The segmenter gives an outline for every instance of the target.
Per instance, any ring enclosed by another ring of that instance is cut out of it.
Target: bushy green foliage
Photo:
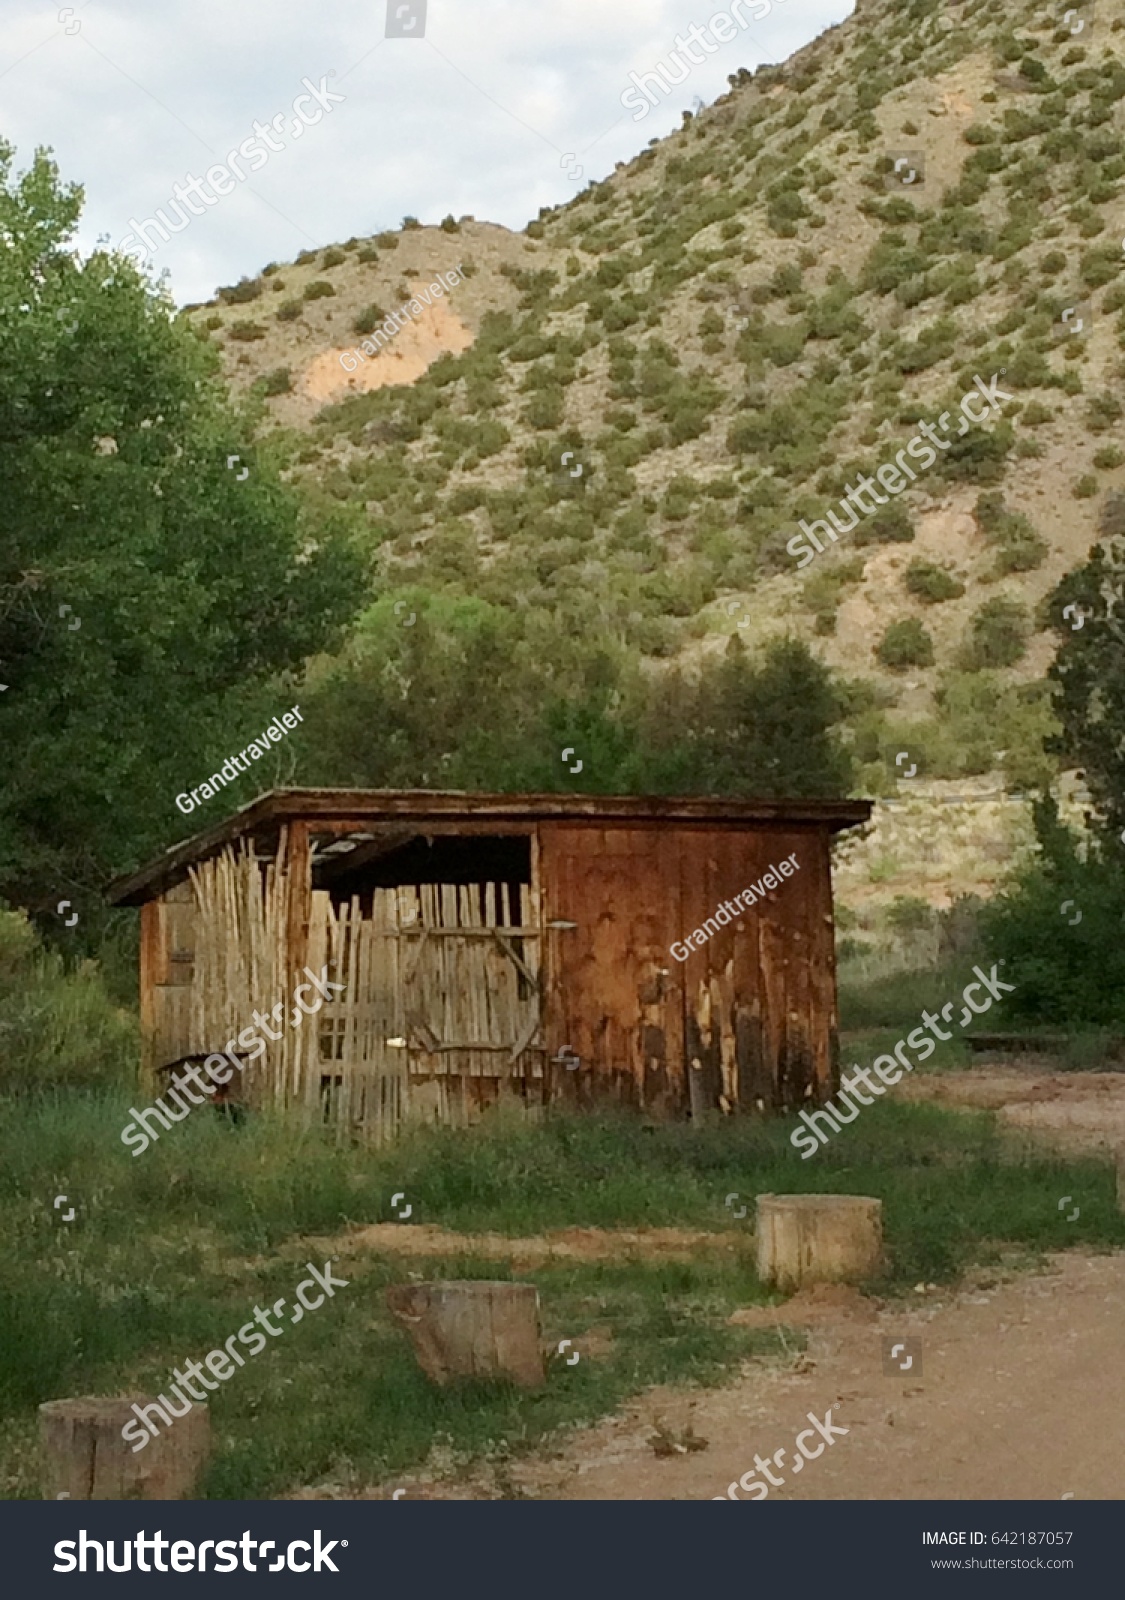
[[[971,618],[963,650],[963,664],[969,671],[1011,667],[1018,663],[1026,652],[1030,624],[1027,608],[1021,601],[1007,596],[997,596],[985,603]]]
[[[303,292],[303,297],[306,301],[310,301],[326,297],[332,297],[336,295],[336,288],[325,280],[314,280],[307,285]]]
[[[972,428],[963,436],[953,438],[933,469],[941,477],[958,481],[983,484],[997,483],[1002,479],[1005,463],[1014,443],[1014,437],[1010,423],[1001,420],[989,432],[982,428]]]
[[[892,503],[860,521],[853,535],[855,543],[860,546],[871,544],[912,542],[916,536],[913,522],[905,507],[896,502]]]
[[[113,1006],[93,962],[85,962],[69,973],[59,955],[44,948],[23,913],[7,909],[0,902],[0,1095],[30,1095],[53,1089],[107,1087],[131,1083],[138,1061],[139,1034],[134,1016]]]
[[[850,765],[834,729],[843,712],[830,676],[797,642],[777,643],[755,664],[734,640],[729,654],[692,677],[673,670],[653,679],[637,672],[607,640],[580,636],[542,612],[515,614],[484,603],[413,592],[402,595],[418,620],[405,630],[389,596],[367,612],[351,647],[318,687],[308,712],[311,767],[318,781],[379,787],[447,786],[504,791],[574,789],[574,779],[559,769],[558,750],[572,744],[584,759],[583,784],[596,793],[656,792],[761,795],[843,795],[850,784]],[[355,741],[353,728],[360,722],[382,728],[378,741]],[[504,704],[504,717],[497,721],[494,705]]]
[[[889,625],[875,649],[875,654],[881,665],[895,671],[902,671],[912,667],[928,667],[934,663],[934,651],[932,638],[921,622],[915,618],[903,618]]]
[[[914,560],[907,568],[904,574],[904,585],[910,594],[930,604],[935,604],[961,597],[965,592],[965,584],[945,566],[923,560]]]
[[[989,491],[978,498],[975,508],[976,521],[997,553],[995,572],[997,576],[1038,569],[1045,559],[1049,548],[1045,540],[1040,537],[1027,517],[1007,510],[1000,491]]]
[[[72,250],[82,199],[40,154],[27,174],[13,177],[11,148],[0,144],[0,417],[0,478],[5,484],[4,534],[0,544],[0,634],[6,779],[0,791],[0,888],[11,902],[54,906],[64,885],[84,907],[79,940],[104,917],[100,896],[108,877],[172,842],[178,825],[173,796],[215,769],[216,758],[244,744],[248,724],[279,704],[278,676],[298,670],[312,650],[325,648],[352,607],[361,567],[336,516],[306,522],[306,511],[270,462],[255,455],[217,377],[217,355],[126,258]],[[225,464],[236,453],[254,468],[243,482]],[[68,606],[81,628],[43,625]],[[103,435],[116,447],[106,454],[92,447]]]
[[[360,311],[352,321],[352,330],[356,335],[361,337],[369,335],[386,320],[387,313],[381,306],[372,303]]]
[[[263,286],[260,279],[250,279],[243,277],[236,285],[218,289],[218,297],[226,304],[240,304],[259,299],[263,291]]]
[[[1055,802],[1041,797],[1034,804],[1038,854],[1003,894],[980,911],[981,942],[990,960],[1004,961],[1003,979],[1017,987],[1007,999],[1009,1014],[1029,1024],[1044,1026],[1102,1025],[1120,1028],[1125,1022],[1125,942],[1120,938],[1125,909],[1125,872],[1120,851],[1101,838],[1086,852],[1079,851],[1078,840],[1060,823]],[[1073,909],[1061,910],[1067,900],[1082,913],[1076,923]]]

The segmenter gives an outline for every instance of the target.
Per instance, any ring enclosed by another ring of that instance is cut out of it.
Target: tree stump
[[[763,1195],[757,1196],[757,1270],[762,1283],[792,1291],[807,1283],[861,1279],[876,1273],[882,1262],[882,1201],[876,1198],[823,1194]]]
[[[149,1396],[138,1395],[121,1398],[66,1398],[45,1403],[39,1406],[40,1432],[44,1458],[44,1499],[56,1499],[63,1493],[72,1500],[179,1499],[190,1497],[210,1453],[210,1419],[207,1404],[197,1403],[169,1429],[162,1428],[139,1452],[121,1433],[128,1422],[138,1422],[133,1404],[143,1407],[153,1403]]]
[[[507,1379],[523,1388],[541,1388],[546,1381],[540,1329],[538,1292],[534,1284],[470,1280],[392,1285],[385,1293],[390,1310],[409,1336],[420,1367],[432,1381],[442,1386],[457,1378]]]

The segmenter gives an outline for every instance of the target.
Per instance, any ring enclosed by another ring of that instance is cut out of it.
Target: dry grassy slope
[[[205,307],[236,385],[287,364],[296,390],[268,401],[275,423],[312,432],[305,467],[337,496],[360,499],[387,542],[392,575],[447,582],[427,566],[427,545],[437,529],[469,546],[478,591],[507,604],[514,592],[567,614],[575,593],[644,651],[664,655],[719,648],[740,620],[749,641],[783,630],[805,633],[831,665],[880,681],[906,714],[927,711],[940,673],[951,665],[971,612],[998,591],[1037,603],[1095,539],[1098,499],[1074,499],[1071,486],[1113,434],[1091,434],[1084,409],[1090,395],[1121,392],[1118,327],[1102,303],[1114,285],[1083,286],[1083,258],[1125,235],[1119,182],[1079,210],[1083,149],[1123,128],[1119,100],[1091,117],[1091,86],[1074,88],[1077,74],[1122,60],[1125,31],[1102,9],[1082,59],[1051,8],[985,0],[956,7],[874,0],[785,63],[737,86],[699,117],[519,235],[466,220],[460,233],[411,229],[372,263],[360,264],[354,241],[343,266],[282,266],[285,294],[270,291],[248,306]],[[916,520],[915,543],[867,546],[862,582],[844,591],[835,636],[815,637],[803,581],[858,552],[851,545],[823,555],[799,578],[783,551],[797,508],[821,516],[839,492],[816,480],[833,461],[888,461],[915,430],[909,418],[936,416],[965,370],[993,371],[1029,344],[1019,312],[1041,318],[1035,337],[1053,374],[1079,373],[1082,395],[1024,384],[1009,416],[1036,399],[1054,414],[1034,429],[1015,416],[1016,438],[1038,442],[1039,459],[1009,455],[1001,484],[1009,509],[1027,514],[1050,548],[1038,570],[993,577],[994,554],[971,513],[981,486],[926,477],[902,500]],[[400,286],[465,259],[477,270],[451,301],[457,319],[475,337],[487,310],[517,310],[548,346],[529,360],[504,348],[492,364],[490,404],[472,398],[474,350],[420,412],[409,412],[430,379],[367,397],[371,409],[320,416],[307,374],[327,354],[355,341],[350,319],[370,301],[397,306]],[[763,311],[765,334],[798,320],[787,296],[754,300],[778,269],[798,264],[804,297],[823,296],[834,268],[858,285],[873,246],[890,231],[912,243],[978,149],[963,137],[972,124],[993,128],[1007,170],[992,174],[974,212],[991,239],[972,256],[949,239],[927,253],[928,271],[973,269],[982,292],[964,304],[860,289],[852,303],[863,324],[859,337],[810,338],[791,365],[763,356],[761,328],[740,339],[734,317]],[[821,361],[833,362],[849,394],[814,460],[792,471],[767,447],[732,455],[727,434],[754,389],[767,407],[795,394],[801,407]],[[642,352],[660,339],[676,353],[688,393],[710,379],[722,396],[694,434],[628,391],[612,395],[611,354],[623,339]],[[911,192],[920,219],[891,225],[869,212],[892,197],[869,183],[885,151],[923,149],[926,187]],[[891,620],[919,615],[935,638],[936,665],[893,675],[876,667],[871,646]],[[901,570],[918,555],[950,565],[968,581],[964,598],[926,607],[904,591]],[[946,315],[958,322],[950,355],[902,377],[887,356],[896,339],[914,340]],[[1040,167],[1028,239],[1007,257],[992,248],[1014,199],[1029,192],[1019,176],[1010,195],[1003,179],[1029,159]],[[1079,131],[1079,153],[1038,161],[1044,134],[1004,142],[1004,116],[1046,114],[1053,126]],[[769,190],[801,161],[805,214],[786,235],[769,215]],[[1034,94],[999,47],[1014,31],[1066,93]],[[581,444],[586,496],[571,502],[543,464],[563,444]],[[484,455],[440,430],[454,416],[504,424],[510,437]],[[336,297],[310,302],[300,322],[276,323],[271,303],[299,294],[314,277],[332,281]],[[731,479],[738,495],[669,507],[666,489],[685,474],[699,486]],[[526,420],[528,375],[562,390],[561,415],[546,424]],[[1062,338],[1057,310],[1082,295],[1096,306],[1092,331],[1081,341]],[[501,268],[558,273],[551,295],[520,294]],[[1011,677],[1040,676],[1053,648],[1042,633]],[[270,329],[261,343],[232,343],[228,326],[250,316]],[[705,343],[699,320],[715,309],[725,330]],[[1099,490],[1125,486],[1125,467],[1100,471]],[[734,217],[707,219],[706,205],[735,197]],[[606,420],[625,410],[637,421],[619,433]],[[762,507],[762,486],[773,481],[778,504]],[[1065,256],[1061,272],[1043,271],[1051,252]],[[621,521],[640,506],[643,531]],[[886,93],[864,111],[882,73]],[[619,454],[640,436],[637,460]]]

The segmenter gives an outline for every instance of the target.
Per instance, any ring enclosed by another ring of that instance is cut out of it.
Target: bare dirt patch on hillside
[[[335,402],[356,394],[394,385],[415,383],[442,354],[460,354],[473,344],[473,333],[443,300],[426,307],[375,354],[360,359],[354,352],[361,351],[365,339],[357,335],[354,344],[321,352],[301,371],[300,394],[319,403]],[[350,372],[340,363],[342,355],[359,364]],[[425,285],[413,284],[415,292]]]

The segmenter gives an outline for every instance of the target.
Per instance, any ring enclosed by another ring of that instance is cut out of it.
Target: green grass
[[[893,1029],[897,1039],[920,1024],[922,1010],[937,1011],[950,999],[960,996],[966,984],[972,982],[971,961],[965,960],[955,966],[922,965],[905,968],[894,966],[873,976],[852,977],[842,968],[839,981],[839,1020],[841,1030],[851,1033],[858,1030]],[[990,1019],[994,1012],[1002,1015],[1001,1007],[995,1004],[986,1016]],[[980,1027],[988,1027],[989,1023],[982,1020]]]
[[[216,1450],[204,1492],[221,1497],[268,1496],[324,1480],[347,1492],[424,1462],[436,1447],[457,1459],[498,1458],[529,1448],[560,1426],[590,1422],[654,1382],[717,1382],[750,1353],[777,1351],[776,1337],[727,1326],[733,1308],[767,1300],[749,1254],[754,1195],[765,1191],[863,1193],[883,1198],[888,1260],[882,1292],[953,1278],[963,1267],[1013,1245],[1033,1252],[1074,1244],[1122,1246],[1125,1234],[1108,1164],[1050,1158],[1003,1142],[991,1117],[895,1103],[874,1105],[808,1162],[790,1146],[788,1121],[646,1126],[633,1119],[559,1116],[541,1124],[424,1131],[382,1152],[342,1151],[262,1116],[237,1129],[199,1111],[135,1160],[118,1141],[129,1102],[121,1096],[63,1097],[37,1102],[0,1101],[0,1495],[36,1497],[35,1405],[50,1397],[166,1387],[172,1368],[219,1345],[262,1307],[292,1296],[306,1261],[322,1264],[328,1248],[308,1241],[357,1223],[393,1219],[390,1196],[404,1190],[417,1220],[454,1230],[524,1235],[569,1225],[713,1229],[735,1248],[699,1251],[691,1261],[554,1262],[519,1275],[538,1284],[549,1343],[595,1331],[607,1353],[553,1365],[546,1390],[533,1396],[498,1385],[437,1391],[424,1380],[384,1305],[383,1289],[409,1275],[508,1278],[508,1265],[476,1256],[444,1260],[338,1254],[335,1274],[350,1283],[237,1372],[211,1399]],[[1060,1228],[1057,1199],[1067,1193],[1081,1205],[1080,1222]],[[64,1225],[51,1204],[56,1193],[67,1193],[79,1216]],[[734,1192],[751,1214],[739,1223],[724,1202]]]

